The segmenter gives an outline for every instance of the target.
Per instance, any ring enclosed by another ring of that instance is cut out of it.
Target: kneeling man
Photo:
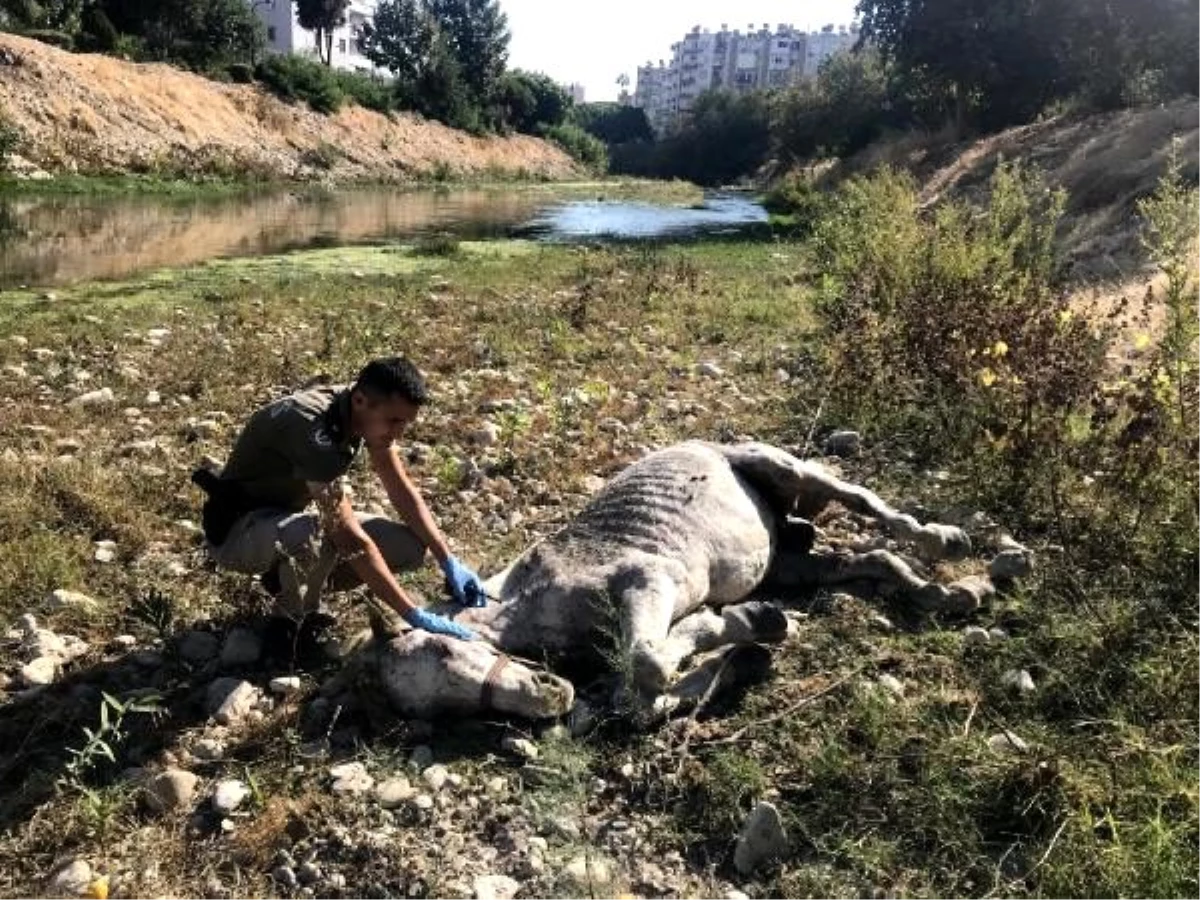
[[[306,592],[297,575],[321,565],[319,544],[324,538],[336,552],[328,578],[331,589],[343,590],[365,584],[374,595],[414,627],[466,640],[475,638],[470,631],[447,618],[429,613],[412,602],[392,573],[420,568],[428,550],[444,573],[448,591],[460,605],[482,606],[486,601],[478,576],[451,553],[421,494],[404,467],[394,444],[429,398],[425,381],[413,364],[401,356],[370,361],[352,386],[319,386],[297,392],[257,409],[248,419],[220,475],[198,469],[192,479],[208,493],[202,519],[208,551],[220,568],[262,576],[264,586],[278,597],[277,612],[296,618],[314,612],[323,576]],[[371,465],[404,523],[353,511],[343,476],[364,448]]]

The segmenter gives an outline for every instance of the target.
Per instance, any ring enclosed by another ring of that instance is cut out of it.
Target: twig
[[[963,727],[963,737],[965,738],[969,736],[971,724],[979,706],[979,702],[977,700],[973,702]]]
[[[813,435],[822,415],[824,405],[828,397],[828,390],[820,400],[799,455],[802,458],[806,456],[811,445]]]
[[[711,699],[725,672],[736,648],[731,648],[731,650],[725,653],[714,677],[690,714],[683,727],[684,737],[679,751],[680,756],[675,775],[679,775],[688,756],[688,750],[694,724],[699,714]]]
[[[823,697],[862,673],[868,667],[864,665],[859,667],[815,693],[799,700],[783,710],[766,718],[749,723],[726,737],[703,742],[707,746],[734,743],[741,739],[749,729],[773,723],[789,716],[799,709]]]

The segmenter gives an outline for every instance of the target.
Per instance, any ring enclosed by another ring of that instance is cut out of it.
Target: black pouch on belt
[[[204,533],[209,542],[215,546],[223,543],[235,522],[253,508],[247,499],[241,487],[237,482],[223,480],[207,469],[199,468],[192,473],[191,481],[205,491],[207,498],[202,509],[202,525]]]

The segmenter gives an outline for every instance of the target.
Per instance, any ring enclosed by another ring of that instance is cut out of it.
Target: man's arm
[[[443,565],[451,555],[445,539],[433,518],[418,489],[407,473],[394,446],[394,445],[368,447],[368,453],[374,470],[380,479],[393,506],[409,527],[429,550],[439,565]]]
[[[417,608],[399,585],[375,543],[362,527],[354,513],[349,499],[339,480],[329,484],[309,483],[310,492],[315,500],[321,519],[322,528],[338,550],[342,559],[349,563],[355,572],[372,593],[407,620]]]

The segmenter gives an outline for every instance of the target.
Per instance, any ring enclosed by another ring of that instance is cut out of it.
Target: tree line
[[[850,155],[886,133],[909,130],[942,131],[962,137],[1033,121],[1044,114],[1062,111],[1102,111],[1196,94],[1200,73],[1200,7],[1195,0],[859,0],[862,39],[854,52],[830,58],[814,78],[773,92],[735,93],[717,90],[701,95],[678,127],[655,142],[610,149],[615,169],[638,174],[684,177],[705,184],[724,183],[752,173],[770,158],[792,164],[822,157]]]

